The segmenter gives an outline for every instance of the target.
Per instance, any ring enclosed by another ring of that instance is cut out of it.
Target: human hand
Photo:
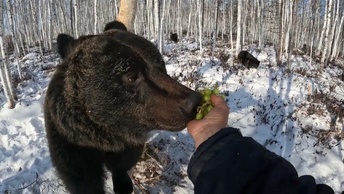
[[[195,146],[196,148],[202,143],[221,129],[227,126],[229,110],[229,108],[227,104],[223,99],[221,96],[211,95],[211,100],[214,106],[208,114],[204,116],[204,118],[200,120],[194,120],[190,121],[187,125],[187,129],[189,133],[193,138],[195,142]]]

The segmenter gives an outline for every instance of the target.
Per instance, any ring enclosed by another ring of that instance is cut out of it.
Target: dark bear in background
[[[141,155],[150,130],[159,129],[171,131],[180,131],[186,127],[187,122],[195,118],[197,105],[203,100],[200,93],[193,91],[177,82],[167,74],[164,62],[159,52],[153,44],[145,39],[119,28],[119,30],[113,22],[107,25],[103,34],[97,35],[82,36],[77,39],[65,34],[60,34],[57,39],[58,51],[63,60],[58,66],[47,90],[44,106],[45,125],[50,153],[53,164],[69,192],[73,194],[104,194],[103,184],[104,166],[112,173],[113,189],[115,193],[131,193],[133,189],[133,184],[127,173],[136,163]]]
[[[118,21],[115,20],[115,21],[110,22],[105,25],[104,32],[107,31],[111,29],[115,29],[120,30],[127,31],[127,30],[126,26],[122,23]]]
[[[170,40],[171,40],[176,43],[178,42],[178,37],[177,33],[170,33]]]
[[[238,58],[243,65],[250,69],[251,68],[257,68],[259,65],[260,61],[258,60],[252,55],[247,51],[240,51],[239,55],[238,53]]]

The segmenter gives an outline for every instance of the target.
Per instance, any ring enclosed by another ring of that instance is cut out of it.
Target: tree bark
[[[332,9],[332,0],[330,0],[326,3],[328,3],[328,8],[326,14],[326,29],[324,37],[324,52],[323,50],[320,66],[320,71],[323,72],[324,68],[327,64],[327,53],[329,49],[330,44],[329,41],[329,34],[331,25]]]
[[[219,3],[219,0],[216,0],[216,4],[215,17],[215,27],[213,31],[213,35],[212,40],[213,38],[212,42],[213,41],[212,49],[211,60],[215,59],[214,58],[214,55],[216,42],[217,36],[218,20]]]
[[[3,19],[3,2],[4,1],[0,2],[0,52],[1,56],[0,65],[0,76],[2,83],[5,96],[8,102],[8,108],[13,109],[15,106],[15,102],[17,99],[17,97],[15,93],[14,93],[12,80],[11,77],[11,73],[8,67],[8,64],[6,59],[6,55],[4,50],[3,39],[4,30]]]
[[[128,31],[134,32],[134,23],[136,14],[137,4],[137,0],[121,0],[120,2],[119,13],[116,19],[121,22],[127,27]]]
[[[204,6],[204,2],[203,0],[201,1],[202,0],[197,0],[198,6],[198,21],[199,27],[198,25],[199,29],[199,41],[200,55],[203,55],[203,50],[202,39],[203,35],[202,37],[203,31],[203,21],[202,23],[203,14],[202,7]]]
[[[238,4],[237,11],[238,9],[237,22],[237,29],[236,34],[237,32],[236,41],[236,54],[235,54],[237,57],[241,49],[241,24],[242,26],[241,21],[242,14],[241,16],[242,4],[242,0],[238,0]]]

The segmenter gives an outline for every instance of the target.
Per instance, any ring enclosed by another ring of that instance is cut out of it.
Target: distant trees
[[[3,5],[4,1],[1,1],[0,4],[0,53],[1,51],[0,56],[1,57],[0,62],[0,75],[3,91],[8,102],[8,107],[10,108],[14,108],[15,106],[15,102],[17,99],[17,97],[13,89],[13,85],[11,75],[11,73],[9,69],[9,65],[7,61],[6,55],[3,42],[4,31],[3,18]]]
[[[20,79],[21,75],[21,67],[19,57],[25,55],[32,46],[38,47],[42,56],[46,50],[52,49],[52,44],[58,33],[66,33],[75,36],[93,34],[101,32],[104,24],[115,19],[122,21],[127,27],[131,31],[144,36],[150,40],[154,39],[157,43],[159,50],[162,51],[163,41],[171,32],[177,33],[180,38],[185,37],[198,43],[201,55],[203,54],[205,38],[215,40],[221,36],[221,40],[227,42],[234,54],[239,52],[245,43],[256,43],[260,49],[268,44],[275,46],[277,53],[277,63],[281,64],[282,60],[288,56],[294,48],[305,47],[309,54],[321,60],[320,72],[325,68],[327,63],[344,56],[344,0],[338,0],[254,0],[250,1],[236,0],[121,0],[90,0],[86,1],[76,0],[36,0],[18,1],[4,0],[1,9],[4,19],[4,33],[9,41],[4,42],[10,54],[14,54],[16,61],[15,65]]]
[[[38,46],[43,54],[45,50],[51,49],[51,44],[59,32],[68,33],[77,36],[85,34],[92,34],[100,32],[104,24],[116,18],[124,23],[132,31],[150,38],[159,39],[159,31],[162,30],[162,38],[175,31],[180,36],[184,35],[195,38],[202,49],[204,37],[210,38],[216,27],[216,36],[221,35],[222,39],[238,50],[237,44],[257,42],[260,48],[267,43],[272,43],[277,46],[282,56],[287,52],[290,43],[291,48],[299,48],[306,44],[309,48],[312,44],[316,53],[327,63],[325,59],[334,60],[343,52],[344,1],[340,0],[293,0],[289,1],[279,0],[255,0],[251,1],[233,0],[146,0],[142,1],[134,0],[101,0],[80,1],[76,0],[39,0],[17,1],[4,0],[6,4],[3,8],[5,20],[5,34],[11,34],[13,46],[19,57],[25,54],[30,46]],[[165,21],[160,23],[161,19]]]

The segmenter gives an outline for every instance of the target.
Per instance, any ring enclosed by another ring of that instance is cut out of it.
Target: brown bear
[[[171,40],[176,43],[178,42],[178,37],[177,33],[170,33],[170,40]]]
[[[196,108],[200,103],[202,98],[201,94],[182,85],[168,75],[161,54],[150,41],[122,29],[116,29],[116,25],[107,25],[105,32],[98,35],[81,36],[77,40],[66,34],[60,34],[57,39],[58,51],[62,59],[55,72],[47,89],[44,106],[45,125],[51,159],[56,171],[63,181],[68,191],[73,194],[104,194],[103,186],[104,166],[112,173],[113,189],[115,193],[131,193],[133,189],[133,184],[127,173],[136,163],[143,151],[144,144],[147,140],[150,131],[154,129],[173,131],[180,131],[186,127],[187,122],[195,118]]]
[[[260,63],[260,61],[254,57],[254,56],[247,51],[240,51],[238,55],[238,58],[243,65],[250,69],[251,68],[258,68],[258,67]]]

